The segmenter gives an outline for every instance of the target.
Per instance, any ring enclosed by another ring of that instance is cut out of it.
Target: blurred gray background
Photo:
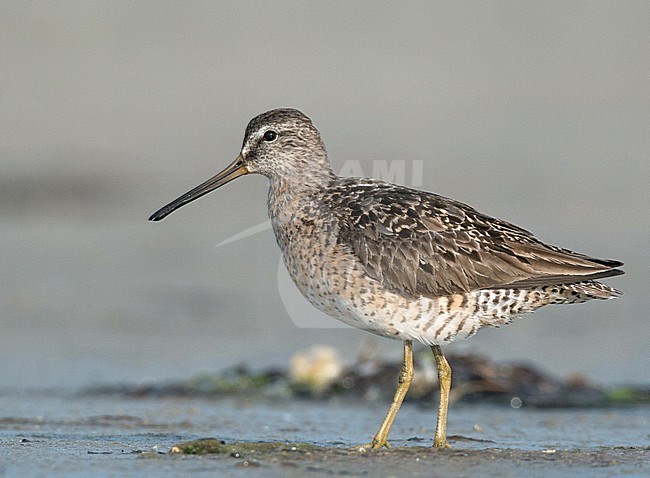
[[[526,359],[562,376],[576,372],[603,384],[650,381],[648,306],[650,218],[648,211],[650,168],[650,6],[649,2],[409,2],[407,6],[393,2],[2,2],[0,9],[0,259],[0,387],[75,386],[98,382],[178,378],[243,362],[256,366],[285,363],[295,351],[315,343],[335,345],[350,362],[368,334],[348,328],[311,328],[289,316],[278,290],[279,253],[270,229],[220,247],[214,245],[266,220],[266,179],[249,175],[154,225],[146,219],[155,210],[217,172],[237,155],[248,120],[271,107],[295,106],[311,116],[324,138],[336,171],[353,159],[370,175],[374,161],[405,160],[423,162],[422,188],[455,198],[532,230],[540,239],[592,255],[626,261],[627,275],[608,282],[626,292],[623,300],[548,308],[500,330],[484,330],[471,340],[446,347],[448,351],[472,350],[499,359]],[[401,344],[378,338],[381,351],[397,359]]]

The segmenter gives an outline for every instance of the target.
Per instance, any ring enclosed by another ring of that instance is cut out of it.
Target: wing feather
[[[438,195],[392,185],[381,181],[340,179],[339,190],[333,189],[332,211],[336,214],[339,227],[339,243],[349,248],[371,277],[379,281],[389,289],[418,296],[435,296],[508,286],[517,287],[573,282],[617,275],[623,272],[614,268],[623,264],[617,261],[602,260],[542,243],[528,231],[510,223],[480,213],[467,205]]]

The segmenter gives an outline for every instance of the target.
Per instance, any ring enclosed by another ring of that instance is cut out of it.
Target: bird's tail
[[[623,292],[600,282],[590,280],[562,286],[560,290],[563,296],[569,299],[577,299],[575,300],[570,300],[564,303],[581,302],[592,299],[598,299],[605,300],[619,297],[623,295]]]

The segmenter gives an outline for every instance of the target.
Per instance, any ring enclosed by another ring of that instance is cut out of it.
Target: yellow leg
[[[441,447],[445,448],[449,446],[446,439],[446,432],[447,414],[449,402],[449,396],[451,384],[451,369],[440,348],[437,344],[431,347],[437,364],[440,393],[440,398],[437,422],[434,439],[433,447]]]
[[[403,365],[398,378],[398,385],[392,402],[384,420],[372,441],[367,447],[375,449],[384,447],[389,448],[388,439],[389,432],[399,409],[408,390],[414,374],[413,364],[412,341],[406,340],[404,343],[404,352]]]

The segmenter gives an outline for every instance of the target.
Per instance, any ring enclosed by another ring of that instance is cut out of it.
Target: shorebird
[[[433,447],[447,447],[446,425],[452,371],[442,352],[440,345],[471,336],[484,326],[499,327],[520,315],[550,304],[566,304],[619,297],[621,292],[596,280],[623,274],[620,261],[599,259],[540,242],[528,230],[479,212],[468,205],[442,196],[373,179],[341,177],[334,174],[321,136],[308,117],[296,109],[274,109],[253,118],[247,126],[240,155],[220,173],[158,210],[149,219],[157,222],[175,210],[241,176],[255,172],[269,178],[268,211],[283,260],[295,284],[308,301],[323,312],[354,327],[404,342],[403,364],[392,404],[368,448],[389,447],[388,434],[413,377],[412,342],[418,341],[431,347],[438,369],[440,397]]]

